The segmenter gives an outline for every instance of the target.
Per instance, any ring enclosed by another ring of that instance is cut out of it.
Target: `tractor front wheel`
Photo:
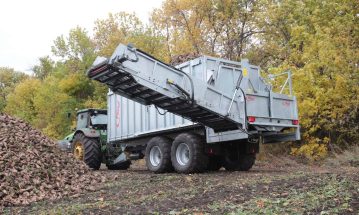
[[[77,133],[74,138],[73,143],[73,153],[75,158],[79,160],[83,160],[90,168],[94,170],[98,170],[100,168],[101,164],[101,151],[100,146],[97,139],[93,138],[86,137],[83,133]]]

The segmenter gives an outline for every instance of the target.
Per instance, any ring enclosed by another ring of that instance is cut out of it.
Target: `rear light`
[[[294,125],[298,125],[299,124],[299,120],[292,120],[292,124]]]
[[[248,119],[249,122],[251,123],[255,122],[256,118],[253,116],[249,116]]]
[[[212,148],[209,148],[208,153],[209,154],[211,155],[215,153],[214,152]]]

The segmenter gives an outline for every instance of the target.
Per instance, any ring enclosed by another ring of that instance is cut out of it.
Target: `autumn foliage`
[[[133,14],[123,13],[111,14],[105,19],[97,20],[91,36],[84,28],[77,27],[70,31],[68,35],[56,37],[52,50],[53,57],[42,57],[34,68],[34,77],[5,81],[13,84],[6,84],[6,96],[3,95],[1,109],[8,113],[21,117],[53,138],[61,138],[71,130],[72,120],[67,119],[67,113],[86,107],[105,108],[107,88],[85,78],[85,73],[97,55],[110,56],[118,43],[131,43],[162,60],[169,62],[175,56],[188,53],[213,55],[233,60],[247,58],[254,64],[261,66],[263,77],[270,73],[277,73],[290,69],[293,74],[294,92],[298,99],[302,140],[300,144],[294,144],[291,153],[314,160],[327,156],[328,152],[338,147],[343,148],[357,143],[359,138],[359,9],[357,0],[327,0],[321,1],[307,0],[303,1],[289,0],[284,1],[262,0],[258,1],[248,0],[165,0],[160,8],[154,9],[149,24],[144,24]],[[1,88],[2,96],[5,88]]]

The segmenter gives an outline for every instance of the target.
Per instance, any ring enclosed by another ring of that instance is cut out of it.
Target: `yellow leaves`
[[[80,74],[70,74],[70,75],[63,79],[59,81],[59,87],[62,91],[67,92],[71,92],[74,88],[78,88],[79,87],[78,83],[82,75]]]
[[[31,122],[36,118],[37,114],[37,113],[34,106],[34,98],[36,94],[41,88],[41,82],[40,80],[31,78],[32,79],[27,79],[17,85],[13,92],[8,95],[8,99],[6,109],[5,107],[5,112],[9,113],[9,114],[17,116],[29,122]]]
[[[106,100],[100,100],[102,101],[96,100],[88,99],[90,100],[86,100],[84,104],[84,107],[91,108],[101,109],[102,108],[106,109]]]
[[[99,55],[104,56],[110,57],[113,52],[113,50],[117,47],[120,42],[126,44],[130,42],[133,43],[132,38],[136,35],[140,34],[143,31],[144,27],[140,20],[135,14],[131,14],[123,12],[112,14],[111,12],[106,19],[98,20],[95,23],[95,27],[94,29],[95,33],[94,40],[96,44],[99,49]]]
[[[35,107],[37,111],[38,115],[37,119],[33,123],[36,127],[42,129],[44,133],[48,136],[55,138],[59,138],[62,134],[67,128],[71,122],[67,117],[67,112],[71,112],[72,107],[74,104],[74,102],[70,95],[61,90],[59,86],[59,80],[53,76],[49,76],[42,82],[42,86],[41,91],[37,92],[34,101]]]
[[[92,85],[90,79],[86,77],[83,73],[75,73],[69,75],[61,80],[60,79],[59,86],[60,90],[61,90],[66,93],[79,99],[79,100],[84,99],[86,99],[94,90]]]
[[[309,142],[297,148],[293,147],[291,150],[291,154],[294,155],[303,157],[309,160],[310,161],[316,161],[322,159],[326,157],[328,152],[327,143],[329,142],[329,138],[326,137],[323,139],[308,137]]]
[[[195,52],[227,58],[238,59],[244,54],[248,55],[252,63],[269,68],[271,73],[277,73],[290,68],[293,73],[293,87],[298,100],[299,114],[304,142],[308,144],[293,150],[293,154],[314,158],[321,157],[326,153],[326,146],[330,138],[333,144],[339,136],[347,142],[359,137],[357,122],[359,99],[358,43],[359,39],[356,13],[352,6],[355,1],[300,1],[292,0],[275,2],[271,1],[250,1],[246,2],[230,0],[221,1],[201,0],[166,0],[160,8],[153,11],[150,26],[144,26],[135,14],[120,13],[110,14],[106,19],[96,20],[93,39],[87,35],[87,31],[79,27],[72,29],[67,37],[60,36],[54,41],[53,54],[63,59],[51,65],[51,77],[42,82],[32,79],[19,85],[8,97],[9,101],[6,111],[30,121],[54,138],[61,135],[71,123],[66,120],[66,113],[85,107],[106,107],[106,95],[107,89],[104,85],[99,86],[90,81],[84,74],[93,61],[94,54],[110,56],[118,44],[132,42],[138,47],[162,60],[169,61],[172,55]]]
[[[263,22],[263,19],[258,18],[261,10],[261,5],[254,2],[246,2],[230,0],[221,1],[201,0],[197,1],[191,0],[166,0],[160,9],[155,10],[152,15],[152,19],[154,26],[159,29],[166,41],[170,56],[192,52],[216,56],[217,55],[234,60],[239,60],[249,46],[253,36],[259,34],[261,28],[255,25]]]
[[[67,134],[71,120],[67,119],[67,113],[73,111],[76,105],[80,105],[67,93],[63,91],[69,84],[60,85],[61,81],[50,74],[46,79],[42,81],[38,79],[28,79],[17,85],[13,93],[8,96],[9,99],[6,108],[6,112],[24,119],[29,122],[34,126],[40,129],[49,136],[55,138],[60,138],[66,132]],[[61,87],[65,87],[62,90]]]
[[[349,2],[341,4],[336,4],[325,2],[304,2],[302,12],[294,10],[293,15],[296,19],[291,21],[289,27],[291,34],[290,45],[290,55],[284,64],[295,65],[296,71],[293,81],[298,100],[298,106],[302,130],[302,134],[304,145],[301,147],[293,149],[293,154],[303,156],[314,160],[318,159],[326,154],[326,146],[329,142],[329,136],[331,144],[339,144],[345,142],[351,142],[359,137],[358,127],[354,126],[357,120],[359,99],[358,98],[358,68],[352,62],[357,62],[357,58],[359,51],[355,43],[350,43],[355,37],[354,31],[355,25],[352,18],[334,14],[343,10],[336,7],[347,7]],[[351,13],[346,8],[346,13]]]
[[[151,54],[162,60],[169,61],[169,59],[164,38],[160,33],[159,28],[163,28],[165,26],[159,25],[145,26],[135,14],[131,14],[124,12],[111,14],[105,19],[100,19],[95,22],[94,34],[94,41],[98,49],[98,54],[102,56],[110,57],[117,46],[121,43],[125,44],[132,43],[138,48]],[[161,20],[163,17],[155,12],[153,12],[153,20]]]

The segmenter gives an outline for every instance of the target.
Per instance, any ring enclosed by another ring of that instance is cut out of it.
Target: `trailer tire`
[[[77,159],[82,160],[92,169],[94,170],[98,170],[100,168],[101,164],[101,159],[102,155],[101,154],[101,150],[98,141],[98,140],[99,139],[86,137],[83,133],[80,132],[75,135],[73,142],[73,151],[75,155],[75,150],[76,150],[80,149],[75,147],[80,147],[82,151],[82,156],[77,158]]]
[[[222,166],[223,168],[223,158],[220,156],[210,156],[209,159],[207,169],[209,171],[218,171]]]
[[[231,171],[247,171],[250,169],[251,169],[255,162],[256,157],[255,154],[239,154],[239,156],[233,156],[236,158],[232,158],[234,157],[230,155],[225,156],[224,166],[226,170]]]
[[[200,136],[195,134],[189,133],[182,133],[176,137],[172,144],[171,152],[171,156],[172,164],[175,170],[179,173],[189,173],[202,172],[206,170],[208,163],[208,157],[204,151],[204,142]]]
[[[151,139],[147,144],[145,154],[146,165],[149,170],[155,173],[159,173],[170,172],[173,168],[171,162],[171,148],[172,140],[168,138],[159,136]]]

